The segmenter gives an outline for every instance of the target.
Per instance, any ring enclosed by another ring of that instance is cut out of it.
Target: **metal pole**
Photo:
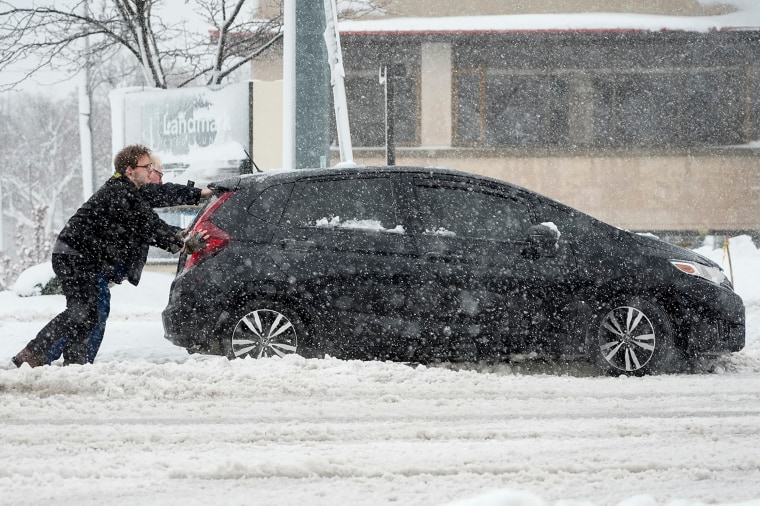
[[[394,94],[395,79],[406,76],[405,66],[402,64],[385,64],[380,69],[380,84],[384,85],[385,107],[385,134],[386,156],[386,164],[390,166],[395,164],[395,105]]]
[[[324,36],[328,54],[328,59],[331,71],[331,81],[339,151],[341,163],[350,164],[354,163],[345,89],[345,77],[338,25],[336,0],[324,0],[326,24]]]
[[[395,122],[394,101],[394,89],[393,84],[390,80],[390,74],[388,71],[388,66],[384,66],[385,82],[385,133],[386,155],[386,163],[389,167],[395,165],[395,131],[394,126]]]
[[[296,0],[284,0],[283,53],[283,95],[282,154],[282,167],[290,169],[295,167],[295,139],[296,133],[295,122],[296,116],[295,111],[296,89]]]
[[[319,167],[324,160],[325,166],[330,154],[330,108],[329,99],[330,87],[327,51],[324,41],[324,35],[326,23],[323,0],[296,0],[295,95],[295,168]]]
[[[4,222],[4,213],[3,215],[4,201],[2,187],[2,180],[0,180],[0,252],[4,251],[4,230],[3,226]]]
[[[89,42],[88,37],[84,37],[84,66],[81,72],[81,80],[79,90],[79,119],[80,147],[82,167],[83,197],[85,201],[92,195],[94,190],[93,181],[93,161],[92,138],[91,115],[91,89],[89,81],[89,69],[90,65],[89,50]],[[89,18],[89,9],[88,0],[83,1],[84,16]]]

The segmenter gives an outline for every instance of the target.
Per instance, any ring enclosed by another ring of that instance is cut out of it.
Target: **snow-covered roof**
[[[339,23],[340,34],[348,35],[371,34],[436,34],[465,33],[534,32],[655,31],[677,31],[698,32],[760,30],[760,1],[737,5],[737,10],[728,14],[708,16],[673,16],[621,13],[600,13],[536,14],[408,18],[387,18],[367,20],[346,20]]]

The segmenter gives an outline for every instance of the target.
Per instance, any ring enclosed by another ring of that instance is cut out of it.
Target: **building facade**
[[[362,164],[385,164],[385,95],[377,77],[381,66],[392,65],[403,72],[392,80],[396,164],[445,166],[499,178],[545,194],[622,228],[641,231],[696,234],[754,231],[760,226],[760,28],[752,16],[743,16],[729,5],[703,5],[696,1],[505,1],[390,0],[384,16],[340,23],[340,32],[346,71],[346,86],[355,162]],[[275,55],[257,63],[254,72],[258,79],[281,79],[281,63]]]

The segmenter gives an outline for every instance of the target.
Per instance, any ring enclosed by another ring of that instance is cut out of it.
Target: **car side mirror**
[[[538,224],[530,227],[527,232],[528,238],[528,244],[523,252],[526,257],[532,259],[537,259],[543,257],[554,257],[558,247],[559,231],[555,228],[542,224]]]

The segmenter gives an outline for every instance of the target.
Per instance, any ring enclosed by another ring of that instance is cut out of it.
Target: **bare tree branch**
[[[280,40],[281,40],[283,35],[282,32],[276,35],[263,45],[249,53],[247,57],[241,58],[238,64],[229,66],[225,71],[220,73],[220,79],[223,79],[238,68],[254,59],[263,53]]]
[[[235,71],[270,48],[282,36],[282,6],[268,19],[256,18],[256,3],[252,0],[185,0],[188,10],[197,14],[202,23],[191,25],[183,20],[170,21],[171,16],[160,15],[161,0],[114,0],[97,4],[98,11],[87,12],[84,7],[88,0],[80,0],[70,11],[55,7],[53,1],[48,7],[26,8],[15,7],[13,0],[0,0],[0,72],[25,62],[29,70],[13,84],[0,86],[0,90],[11,88],[42,69],[62,69],[73,76],[85,65],[88,58],[94,61],[106,61],[105,57],[117,58],[120,53],[127,54],[141,70],[143,84],[160,88],[188,86],[195,83],[220,84]],[[382,11],[388,0],[339,0],[341,16],[354,17]],[[83,41],[85,36],[89,42],[86,51]]]
[[[66,68],[73,76],[84,64],[85,58],[114,52],[115,48],[126,51],[143,70],[144,84],[164,88],[171,82],[192,83],[183,76],[191,75],[202,78],[206,81],[219,83],[221,78],[211,75],[230,75],[226,71],[229,63],[238,67],[239,61],[225,46],[227,40],[223,36],[214,48],[209,44],[208,29],[218,28],[224,34],[238,30],[238,17],[247,22],[252,18],[254,3],[250,0],[235,0],[229,9],[226,0],[197,0],[199,5],[209,4],[206,12],[229,14],[204,27],[189,27],[180,22],[169,22],[154,13],[154,7],[160,4],[160,0],[117,0],[100,4],[100,10],[90,13],[84,11],[84,2],[80,2],[70,11],[54,7],[20,8],[5,0],[0,2],[0,72],[23,61],[32,62],[29,72],[17,82],[44,68]],[[262,45],[272,35],[260,31],[253,34],[263,39],[256,45]],[[89,52],[84,54],[84,44],[79,42],[86,37],[89,41]],[[200,73],[198,69],[210,69]]]

